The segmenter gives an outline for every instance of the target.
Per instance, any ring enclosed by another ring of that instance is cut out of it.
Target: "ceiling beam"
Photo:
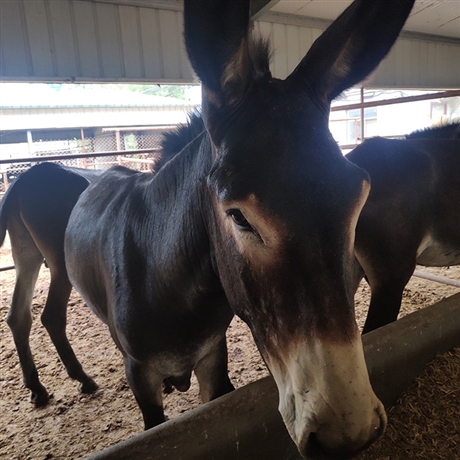
[[[267,12],[276,4],[281,0],[251,0],[251,19],[254,21]]]

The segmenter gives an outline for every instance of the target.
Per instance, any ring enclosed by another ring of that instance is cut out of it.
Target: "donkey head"
[[[390,49],[412,7],[413,0],[356,0],[321,36],[291,75],[283,81],[272,78],[269,71],[267,46],[263,43],[254,43],[248,34],[249,1],[185,0],[185,40],[191,62],[203,85],[203,116],[208,136],[201,147],[212,149],[213,165],[208,177],[208,188],[213,214],[209,224],[216,268],[233,310],[247,323],[279,389],[279,408],[287,427],[301,454],[310,457],[320,454],[336,458],[353,454],[377,438],[383,431],[386,423],[385,410],[370,386],[359,332],[354,319],[353,299],[349,289],[352,265],[355,225],[369,190],[368,175],[344,158],[327,128],[331,100],[370,73]]]

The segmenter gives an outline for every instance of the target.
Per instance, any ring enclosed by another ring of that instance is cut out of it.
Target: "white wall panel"
[[[100,62],[101,74],[104,76],[111,76],[115,80],[123,78],[124,74],[122,55],[122,49],[121,38],[118,32],[118,6],[110,4],[97,3],[95,12],[97,28],[98,47],[100,50]]]
[[[160,29],[160,11],[153,9],[145,9],[140,16],[141,34],[144,68],[147,75],[151,75],[153,79],[157,78],[158,79],[164,78],[163,52]]]
[[[123,81],[153,83],[164,83],[168,82],[189,83],[194,79],[183,45],[182,30],[183,15],[177,2],[166,3],[164,8],[150,5],[146,2],[125,2],[119,5],[116,0],[95,1],[83,0],[0,0],[0,53],[1,75],[2,81]],[[460,88],[460,41],[410,37],[405,35],[397,44],[393,51],[369,80],[369,85],[384,87],[438,88]],[[271,39],[273,52],[272,71],[276,77],[285,78],[295,67],[325,27],[325,22],[296,20],[291,22],[284,17],[271,14],[256,22],[255,29]]]
[[[96,37],[96,26],[93,5],[91,2],[74,1],[69,4],[73,10],[75,20],[77,52],[77,61],[80,72],[76,77],[85,76],[92,78],[101,77],[99,63],[100,57],[98,53]]]
[[[139,34],[138,12],[139,8],[137,8],[126,6],[119,6],[120,29],[124,67],[124,76],[128,78],[137,79],[142,78],[146,75],[143,71],[143,59],[141,47],[142,45]]]
[[[54,76],[55,70],[53,64],[52,53],[52,49],[49,38],[49,33],[47,13],[45,6],[45,2],[41,0],[37,0],[32,2],[27,2],[26,24],[29,45],[32,58],[33,71],[36,76],[45,76],[50,73]]]
[[[189,83],[195,80],[182,43],[182,12],[176,9],[165,9],[151,8],[147,4],[125,5],[106,2],[97,2],[82,0],[0,0],[0,27],[1,77],[3,81],[121,81],[153,83],[171,82]]]
[[[52,28],[53,46],[55,56],[56,68],[56,76],[61,75],[77,75],[77,68],[75,47],[70,6],[68,0],[62,0],[58,2],[49,2],[48,7],[49,7],[50,23]]]
[[[392,50],[373,75],[366,81],[366,86],[378,87],[383,88],[387,87],[410,88],[423,88],[456,89],[460,88],[460,44],[446,43],[441,42],[400,38]]]
[[[262,36],[270,39],[272,52],[271,71],[275,77],[284,79],[288,76],[306,54],[308,50],[316,39],[320,36],[323,30],[318,28],[306,27],[295,25],[278,23],[266,21],[258,21],[255,28],[256,32]]]
[[[29,42],[26,30],[23,23],[24,18],[21,9],[23,5],[19,2],[11,2],[7,4],[0,2],[0,49],[1,55],[2,73],[22,75],[29,75],[33,72],[30,54]]]
[[[375,72],[366,82],[366,86],[385,88],[389,87],[404,88],[435,88],[456,89],[460,88],[460,41],[450,40],[443,41],[434,38],[430,42],[429,37],[413,38],[403,35],[397,42],[390,53]],[[285,78],[296,66],[304,56],[311,45],[322,33],[323,29],[316,27],[269,21],[259,21],[254,29],[263,36],[269,37],[272,43],[273,55],[271,69],[274,76],[278,78]]]

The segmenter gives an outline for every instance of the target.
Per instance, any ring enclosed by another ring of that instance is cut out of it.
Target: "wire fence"
[[[44,161],[53,161],[67,166],[91,169],[104,169],[116,165],[122,165],[136,170],[145,171],[152,170],[158,157],[163,133],[174,128],[168,127],[160,131],[128,131],[124,132],[120,129],[104,130],[96,136],[86,137],[82,134],[81,138],[37,140],[28,144],[14,144],[14,150],[4,145],[0,147],[2,155],[0,155],[0,197],[4,194],[11,183],[17,176],[35,164]]]

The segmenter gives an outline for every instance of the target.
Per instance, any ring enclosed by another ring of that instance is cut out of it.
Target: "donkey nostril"
[[[330,449],[319,441],[316,433],[311,433],[308,440],[300,454],[305,458],[311,460],[347,460],[352,458],[365,447],[357,449],[350,446],[346,447]]]
[[[320,458],[322,448],[321,450],[320,444],[317,438],[316,433],[310,433],[310,434],[307,441],[304,445],[302,450],[301,453],[304,457],[309,459],[311,458],[313,459]]]
[[[375,410],[375,421],[368,432],[367,441],[365,438],[360,441],[350,442],[345,445],[345,443],[340,446],[331,447],[326,444],[317,433],[310,433],[307,439],[299,447],[299,451],[305,458],[315,460],[344,460],[352,458],[358,453],[368,448],[374,442],[382,436],[386,428],[387,422],[387,417],[383,405],[379,405]]]

